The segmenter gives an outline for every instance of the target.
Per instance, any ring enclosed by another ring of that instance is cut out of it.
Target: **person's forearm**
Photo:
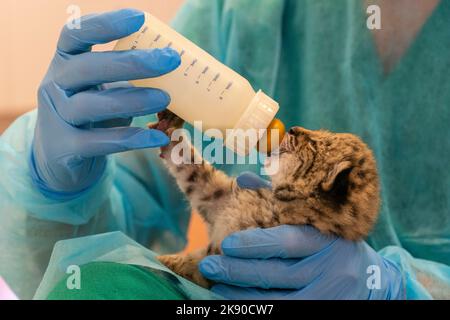
[[[449,266],[431,261],[413,258],[408,252],[402,248],[394,246],[390,246],[380,251],[380,255],[396,263],[401,270],[406,288],[407,299],[450,299],[450,266]]]
[[[45,270],[54,245],[59,240],[88,234],[96,229],[90,228],[88,223],[93,216],[100,215],[106,208],[105,204],[108,200],[113,178],[105,176],[99,185],[95,195],[86,195],[85,201],[70,201],[62,202],[48,199],[35,188],[31,182],[28,160],[36,115],[35,110],[17,119],[0,138],[0,171],[2,175],[0,182],[0,273],[11,286],[20,298],[31,298]]]

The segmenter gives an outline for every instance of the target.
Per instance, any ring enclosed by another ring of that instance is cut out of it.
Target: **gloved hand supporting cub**
[[[402,273],[395,264],[379,255],[363,241],[357,242],[348,241],[331,235],[324,235],[311,226],[280,226],[275,228],[247,230],[233,234],[225,239],[222,244],[223,256],[208,256],[200,264],[200,270],[205,277],[217,283],[211,290],[225,298],[238,300],[259,299],[372,299],[377,300],[406,298]],[[271,188],[270,182],[250,172],[241,174],[237,179],[239,187],[250,189]]]
[[[353,242],[320,233],[310,226],[281,226],[276,228],[248,230],[234,234],[225,239],[221,245],[225,256],[209,256],[200,263],[200,270],[205,277],[219,283],[211,289],[226,298],[239,300],[254,299],[369,299],[377,300],[404,299],[405,295],[402,274],[396,265],[378,254],[364,242]]]

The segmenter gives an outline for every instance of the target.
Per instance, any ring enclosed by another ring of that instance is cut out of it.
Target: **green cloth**
[[[41,301],[51,297],[63,298],[59,293],[63,292],[66,298],[79,299],[90,298],[101,299],[167,299],[206,300],[215,300],[224,298],[204,288],[200,287],[186,279],[172,272],[158,261],[158,254],[141,245],[120,231],[69,239],[58,241],[55,246],[45,274],[33,298]],[[73,271],[74,266],[81,266],[81,275],[79,283],[83,292],[72,291],[67,293],[66,286],[67,280],[69,280],[69,287],[78,284],[73,277],[77,274]]]
[[[392,250],[397,250],[397,258],[406,269],[416,271],[418,258],[423,259],[428,263],[420,263],[420,270],[439,279],[442,285],[440,290],[450,294],[450,130],[450,1],[442,1],[401,60],[389,74],[385,75],[371,32],[366,25],[366,9],[362,0],[188,0],[174,22],[176,29],[249,80],[256,89],[261,89],[275,98],[281,105],[279,116],[287,126],[300,125],[310,129],[324,128],[333,131],[354,133],[362,137],[375,152],[381,177],[382,199],[381,216],[368,242],[377,250],[393,245],[388,256],[395,261]],[[242,165],[226,168],[231,174],[242,170]]]
[[[70,275],[63,278],[50,293],[47,298],[49,300],[183,300],[187,298],[175,285],[172,278],[164,277],[162,273],[155,270],[154,271],[140,266],[109,262],[93,262],[80,267],[80,289],[68,289],[67,282]]]

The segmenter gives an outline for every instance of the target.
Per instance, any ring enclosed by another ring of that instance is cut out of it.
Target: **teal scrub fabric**
[[[248,79],[256,89],[262,89],[279,101],[281,108],[279,116],[288,126],[299,125],[312,129],[322,128],[359,134],[375,151],[381,176],[383,204],[380,220],[369,240],[371,245],[402,268],[409,298],[426,298],[450,296],[450,172],[450,136],[449,132],[450,114],[450,1],[443,1],[401,61],[389,75],[384,75],[369,31],[366,26],[364,9],[360,0],[188,0],[173,24],[178,30]],[[56,246],[53,257],[58,263],[51,263],[40,286],[47,293],[64,275],[64,267],[81,253],[86,253],[85,264],[105,255],[111,263],[123,259],[123,255],[113,255],[118,245],[116,237],[99,238],[96,234],[117,230],[128,240],[120,239],[128,249],[130,238],[157,252],[174,252],[181,249],[185,243],[189,212],[187,204],[162,166],[157,151],[141,151],[111,156],[106,174],[97,185],[79,198],[68,202],[57,202],[44,198],[32,185],[27,164],[36,116],[34,111],[17,120],[0,139],[0,273],[21,298],[31,298],[43,276],[54,244],[61,239],[62,252]],[[232,174],[245,170],[258,170],[258,166],[227,166],[220,166]],[[72,251],[81,236],[90,236],[83,240],[83,250]],[[149,119],[135,119],[135,125],[143,126]],[[144,265],[147,259],[136,262],[123,262]],[[139,254],[144,256],[150,252],[140,249]],[[46,298],[38,292],[36,298]]]

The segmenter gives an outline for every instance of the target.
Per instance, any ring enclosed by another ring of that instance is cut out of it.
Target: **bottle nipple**
[[[285,127],[284,123],[280,120],[275,118],[268,127],[266,132],[262,138],[258,142],[257,148],[260,153],[265,153],[270,156],[272,150],[277,148],[283,139],[285,135]],[[275,139],[278,135],[278,141]]]

